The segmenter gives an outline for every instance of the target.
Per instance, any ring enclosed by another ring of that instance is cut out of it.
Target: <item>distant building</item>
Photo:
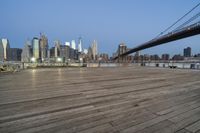
[[[75,51],[74,49],[74,60],[79,60],[79,53],[77,48]]]
[[[88,54],[88,49],[84,49],[83,52],[84,54]]]
[[[3,51],[4,56],[4,60],[7,60],[5,61],[9,60],[9,53],[10,47],[9,40],[7,39],[1,39],[3,45],[4,53]]]
[[[139,61],[144,61],[144,55],[141,54],[139,57]],[[151,56],[150,57],[151,59]]]
[[[165,61],[170,59],[170,55],[168,54],[162,54],[162,60],[166,60]]]
[[[37,62],[38,61],[41,59],[40,49],[40,45],[39,40],[37,37],[34,37],[32,41],[32,44],[33,56]]]
[[[61,45],[60,48],[60,56],[63,60],[64,61],[70,58],[70,47],[66,45]]]
[[[79,58],[79,53],[77,49],[70,48],[70,55],[69,55],[71,60],[78,60]]]
[[[151,55],[150,58],[152,60],[160,60],[160,57],[159,56],[155,54],[156,55]]]
[[[148,61],[149,59],[150,61],[150,55],[146,54],[144,54],[143,59],[144,60]]]
[[[26,42],[22,51],[21,57],[21,61],[24,62],[30,62],[32,57],[32,50],[30,41],[26,41]]]
[[[100,54],[101,61],[106,62],[110,61],[109,60],[109,55],[105,53],[101,53],[103,54]]]
[[[97,46],[98,47],[97,41],[95,40],[94,40],[91,47],[92,51],[93,60],[97,60],[98,50]]]
[[[64,62],[70,60],[78,60],[79,54],[79,53],[77,49],[74,49],[75,47],[74,43],[75,44],[72,40],[73,48],[70,47],[70,43],[69,42],[65,42],[65,45],[61,45],[60,41],[56,40],[58,41],[53,42],[55,43],[55,47],[52,47],[50,50],[50,58],[62,58],[63,63]]]
[[[196,54],[195,53],[194,57],[200,57],[200,53]]]
[[[88,60],[92,60],[93,58],[93,52],[91,47],[89,47],[88,50]]]
[[[71,43],[71,48],[75,50],[76,48],[76,44],[75,40],[72,40]]]
[[[40,45],[40,47],[41,57],[42,61],[46,58],[48,57],[48,40],[46,36],[42,34],[41,33],[39,41]]]
[[[172,60],[184,60],[184,57],[179,54],[178,55],[174,55],[172,58]]]
[[[60,57],[60,48],[61,44],[60,41],[57,40],[53,43],[55,43],[55,53],[54,51],[55,58]]]
[[[66,55],[65,55],[67,60],[71,59],[70,58],[70,50],[71,50],[70,46],[66,46],[65,50],[66,48]]]
[[[70,47],[70,42],[65,42],[65,45]]]
[[[3,61],[4,59],[4,49],[2,41],[0,39],[0,61]]]
[[[138,51],[137,51],[134,56],[134,60],[137,62],[139,62],[140,58],[141,60],[140,56],[140,52]],[[150,60],[150,55],[149,58]]]
[[[50,49],[48,49],[47,53],[47,57],[49,61],[50,55]]]
[[[82,38],[80,36],[78,46],[78,52],[82,53]]]
[[[51,47],[53,48],[50,48],[50,58],[55,58],[55,47]]]
[[[75,49],[71,48],[70,49],[69,53],[70,51],[69,58],[73,60],[75,57]]]
[[[134,56],[132,55],[128,55],[127,57],[127,61],[128,63],[132,63],[134,59]]]
[[[184,49],[183,52],[184,57],[191,57],[191,49],[192,48],[188,47]]]
[[[22,49],[18,48],[10,48],[9,54],[10,56],[10,61],[21,61],[21,59]]]

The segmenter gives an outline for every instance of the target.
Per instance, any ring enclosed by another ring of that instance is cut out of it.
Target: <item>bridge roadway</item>
[[[48,133],[110,133],[172,133],[183,133],[200,132],[200,71],[162,68],[138,67],[133,67],[97,68],[67,68],[45,69],[27,70],[13,74],[0,74],[0,133],[31,133],[35,132]]]

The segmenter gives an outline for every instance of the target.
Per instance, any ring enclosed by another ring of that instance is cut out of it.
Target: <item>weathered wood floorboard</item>
[[[144,67],[118,67],[114,68],[67,68],[45,69],[26,70],[18,73],[12,74],[0,75],[0,132],[5,133],[32,133],[36,132],[47,133],[80,133],[135,133],[183,133],[200,132],[200,71],[191,70],[167,69]]]

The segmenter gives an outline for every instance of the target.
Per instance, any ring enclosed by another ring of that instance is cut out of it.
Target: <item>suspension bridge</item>
[[[157,36],[151,40],[135,47],[131,49],[130,50],[118,55],[115,58],[114,56],[114,60],[119,59],[117,58],[122,58],[126,56],[135,52],[149,48],[160,45],[174,41],[189,37],[194,36],[200,34],[200,21],[194,22],[195,21],[199,18],[200,14],[200,12],[199,12],[179,26],[173,30],[169,32],[168,31],[178,23],[191,13],[198,7],[200,6],[200,3],[199,3],[189,11],[180,18],[177,21],[167,28]],[[166,33],[167,32],[169,33]]]

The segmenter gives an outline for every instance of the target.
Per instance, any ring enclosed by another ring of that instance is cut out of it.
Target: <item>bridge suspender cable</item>
[[[189,11],[175,22],[170,26],[167,28],[156,37],[156,38],[168,31],[170,29],[184,18],[194,10],[199,6],[200,6],[200,3],[199,3]]]
[[[200,12],[198,13],[191,18],[187,21],[175,29],[174,31],[178,30],[182,28],[188,24],[196,19],[200,16]]]

